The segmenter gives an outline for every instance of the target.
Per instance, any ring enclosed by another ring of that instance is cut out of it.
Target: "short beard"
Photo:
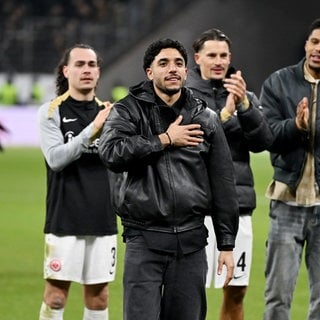
[[[179,91],[180,93],[181,88],[170,89],[166,88],[158,88],[160,91],[168,96],[172,96],[178,93]]]

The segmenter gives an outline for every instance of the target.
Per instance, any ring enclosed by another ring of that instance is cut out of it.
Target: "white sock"
[[[40,310],[39,320],[63,320],[63,315],[64,309],[53,309],[43,302],[42,303]]]
[[[104,310],[90,310],[85,307],[84,309],[84,313],[83,320],[109,320],[108,312],[108,308],[107,308]]]

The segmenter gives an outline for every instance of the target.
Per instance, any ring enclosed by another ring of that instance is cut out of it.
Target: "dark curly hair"
[[[159,53],[162,49],[171,48],[177,49],[182,56],[186,65],[187,65],[188,59],[187,52],[183,45],[178,41],[170,39],[160,39],[150,44],[145,53],[143,61],[143,68],[145,72],[147,68],[149,68],[152,63],[154,59]]]
[[[314,20],[311,24],[308,29],[307,38],[309,38],[312,32],[316,29],[320,29],[320,18],[318,18]]]
[[[69,61],[71,51],[76,48],[90,49],[94,51],[97,57],[97,63],[99,67],[102,65],[102,60],[94,48],[87,44],[85,44],[79,43],[81,44],[76,44],[73,46],[65,50],[56,68],[55,67],[56,81],[55,80],[56,88],[56,93],[58,96],[61,95],[67,91],[69,87],[68,85],[68,81],[65,77],[63,73],[63,67],[67,65]]]

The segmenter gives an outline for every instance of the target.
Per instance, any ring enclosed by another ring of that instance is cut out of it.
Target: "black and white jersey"
[[[96,131],[93,125],[93,121],[99,111],[104,107],[102,102],[97,99],[90,101],[75,101],[67,92],[40,107],[38,115],[40,134],[40,146],[45,158],[47,174],[46,218],[44,232],[59,235],[109,235],[117,233],[116,218],[111,204],[109,172],[102,163],[98,154],[98,147],[100,132]]]

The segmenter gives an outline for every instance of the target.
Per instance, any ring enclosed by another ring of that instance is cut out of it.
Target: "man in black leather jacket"
[[[261,92],[261,99],[268,121],[273,132],[275,140],[270,150],[272,164],[274,171],[273,178],[267,190],[267,196],[270,200],[270,227],[267,245],[266,268],[265,309],[264,320],[289,320],[291,304],[304,250],[309,279],[310,297],[308,320],[318,320],[320,316],[320,198],[319,190],[320,182],[320,124],[319,119],[320,97],[320,19],[316,19],[310,26],[304,46],[305,50],[305,58],[295,65],[285,67],[271,74],[264,82]]]
[[[238,203],[235,195],[234,174],[230,152],[217,115],[207,107],[204,102],[193,97],[188,89],[183,87],[187,72],[187,54],[185,48],[177,41],[166,39],[153,42],[145,52],[143,67],[149,80],[131,88],[129,95],[115,104],[104,127],[99,146],[100,155],[106,166],[115,172],[125,172],[115,207],[124,227],[124,239],[126,246],[124,272],[124,320],[172,319],[179,320],[206,319],[206,303],[205,280],[207,269],[205,249],[207,233],[204,223],[204,215],[212,215],[221,252],[218,272],[222,271],[223,264],[227,267],[226,286],[232,277],[234,264],[232,252],[238,225]]]
[[[193,43],[196,66],[188,73],[186,85],[191,88],[195,96],[207,101],[209,108],[213,109],[218,114],[231,151],[236,178],[236,190],[239,201],[239,230],[234,251],[235,267],[234,277],[229,286],[223,288],[223,301],[221,306],[220,319],[242,320],[244,316],[243,302],[249,281],[252,258],[252,241],[253,237],[251,216],[256,206],[256,200],[253,175],[250,165],[250,152],[260,152],[266,149],[272,142],[272,133],[262,113],[262,108],[255,94],[246,90],[246,84],[240,72],[231,67],[231,41],[220,29],[209,29],[201,34]],[[205,223],[209,231],[208,246],[207,245],[208,270],[206,287],[210,287],[213,281],[216,288],[222,288],[223,282],[222,275],[215,274],[218,255],[218,250],[215,244],[215,236],[210,217],[206,217]]]

